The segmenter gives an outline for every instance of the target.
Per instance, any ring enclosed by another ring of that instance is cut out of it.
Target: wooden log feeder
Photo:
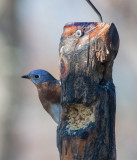
[[[113,23],[88,22],[90,23],[69,23],[65,25],[63,34],[61,38],[59,51],[60,61],[61,94],[61,103],[62,107],[61,120],[57,132],[57,144],[59,151],[61,160],[116,160],[115,130],[115,120],[116,102],[115,87],[113,83],[112,76],[112,71],[113,63],[118,51],[119,45],[119,38],[117,30]]]

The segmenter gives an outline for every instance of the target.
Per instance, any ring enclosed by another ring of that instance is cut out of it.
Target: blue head
[[[40,69],[32,71],[27,75],[22,76],[22,78],[30,79],[33,83],[37,85],[45,82],[54,82],[52,81],[56,80],[50,73],[44,70]]]

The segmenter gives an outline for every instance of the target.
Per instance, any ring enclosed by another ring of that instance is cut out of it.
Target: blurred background
[[[68,22],[91,21],[98,21],[98,18],[94,12],[86,2],[85,0],[4,0],[0,0],[0,84],[0,160],[59,160],[59,156],[56,144],[56,130],[57,126],[54,122],[44,110],[39,101],[36,88],[31,82],[20,78],[23,75],[35,69],[43,69],[47,70],[57,78],[59,78],[59,70],[58,66],[59,54],[58,49],[61,35],[63,31],[63,26]],[[136,10],[137,0],[103,0],[103,4],[101,0],[92,0],[92,1],[102,14],[104,22],[114,22],[118,30],[120,37],[120,49],[113,68],[113,77],[116,88],[117,96],[116,134],[117,152],[117,160],[137,160],[137,76],[137,8]]]

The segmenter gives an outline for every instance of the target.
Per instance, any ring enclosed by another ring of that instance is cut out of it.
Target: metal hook
[[[103,21],[102,17],[100,13],[96,8],[91,2],[90,0],[86,0],[90,6],[91,6],[98,16],[100,20],[100,22],[104,22]]]

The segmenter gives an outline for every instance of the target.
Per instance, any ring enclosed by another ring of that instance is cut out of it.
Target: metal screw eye
[[[80,37],[82,36],[82,31],[81,30],[77,30],[76,33],[77,36]]]

